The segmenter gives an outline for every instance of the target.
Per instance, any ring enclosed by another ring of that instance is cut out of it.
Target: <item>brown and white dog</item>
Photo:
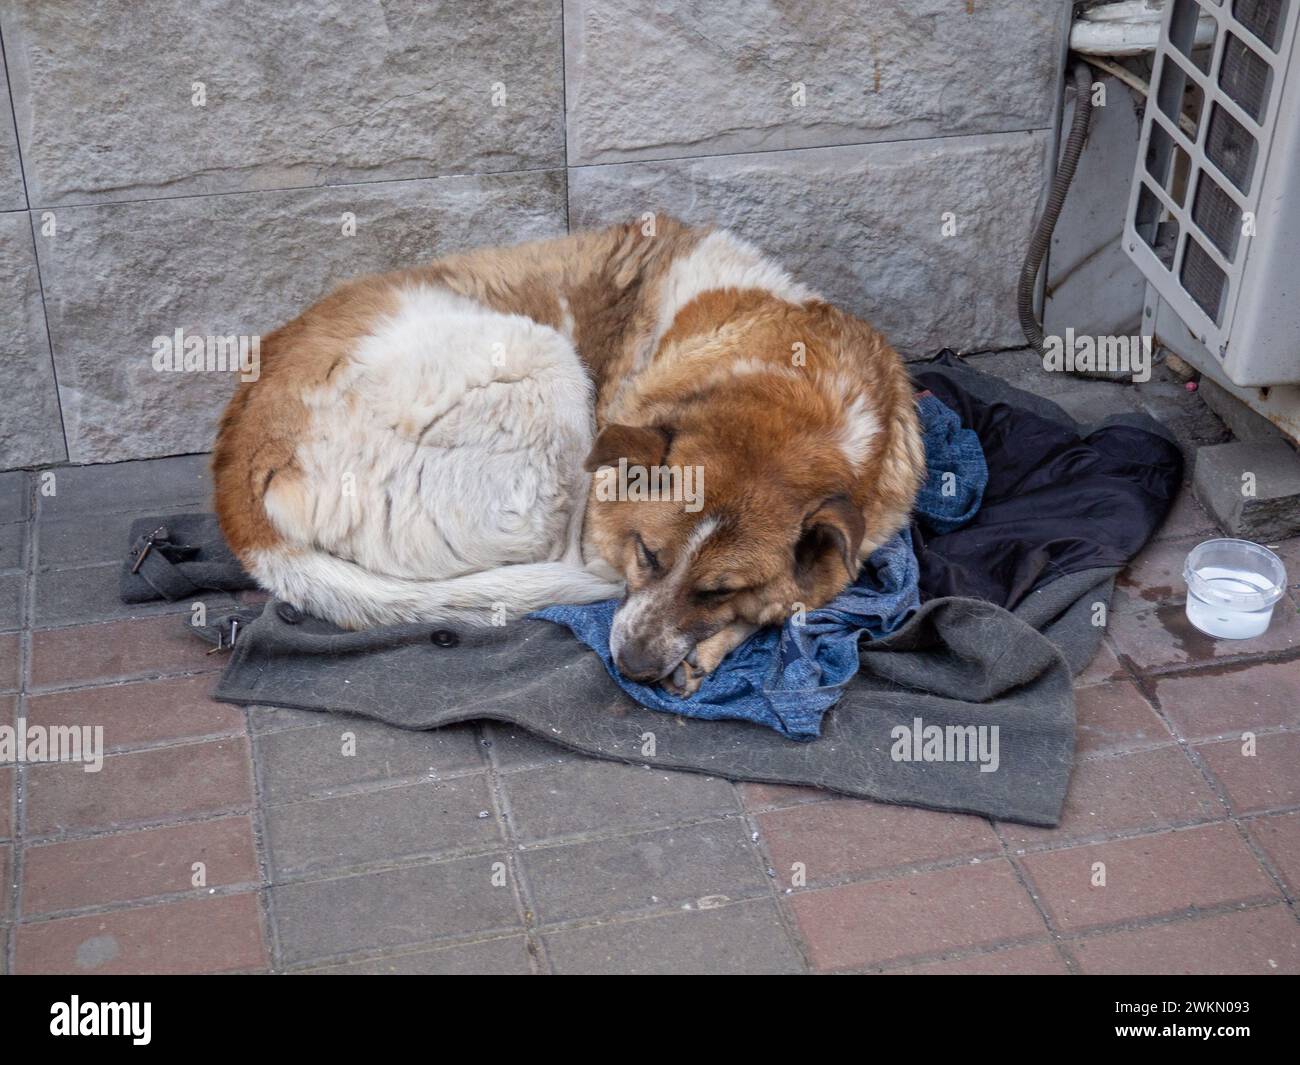
[[[690,227],[662,217],[650,225],[633,224],[510,248],[482,250],[345,285],[263,340],[260,379],[240,385],[222,420],[214,457],[217,508],[226,539],[250,572],[275,595],[346,628],[407,621],[493,623],[549,604],[590,602],[626,593],[615,614],[610,650],[624,675],[686,695],[756,628],[828,602],[853,580],[863,559],[906,521],[923,473],[924,458],[909,381],[897,355],[873,328],[823,301],[747,243],[724,231]],[[611,493],[592,483],[615,470],[702,470],[702,495],[693,507],[671,493]]]

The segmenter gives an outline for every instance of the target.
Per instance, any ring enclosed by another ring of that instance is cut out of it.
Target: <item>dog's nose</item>
[[[629,679],[643,683],[652,683],[664,675],[665,670],[659,658],[636,646],[626,645],[620,649],[615,663],[620,673]]]

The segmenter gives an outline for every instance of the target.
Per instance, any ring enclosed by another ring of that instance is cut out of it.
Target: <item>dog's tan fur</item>
[[[600,556],[626,579],[630,601],[654,600],[641,634],[617,657],[623,671],[687,695],[755,626],[780,622],[801,606],[812,609],[835,597],[855,577],[859,562],[906,521],[923,473],[924,459],[910,386],[899,358],[872,327],[816,298],[792,299],[761,287],[704,289],[660,322],[672,294],[670,274],[710,233],[660,217],[652,235],[633,224],[513,248],[477,250],[420,268],[362,279],[344,286],[263,340],[261,380],[241,385],[222,419],[214,459],[218,513],[229,545],[248,564],[286,543],[264,501],[273,490],[281,507],[302,488],[298,449],[311,417],[305,395],[331,381],[384,316],[393,314],[397,290],[417,283],[449,290],[495,311],[523,316],[569,337],[595,383],[595,440],[587,468],[611,464],[698,466],[706,471],[704,511],[688,514],[680,502],[588,499],[583,536],[586,557]]]

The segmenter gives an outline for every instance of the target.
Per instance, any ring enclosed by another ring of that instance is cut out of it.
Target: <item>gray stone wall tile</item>
[[[855,2],[764,0],[666,0],[568,0],[565,6],[567,129],[570,165],[858,143],[898,139],[1043,128],[1050,126],[1058,68],[1071,6],[1058,0],[1006,0],[975,4],[952,0],[862,0]],[[803,84],[803,106],[796,106],[795,85]]]
[[[20,163],[9,95],[7,74],[4,59],[0,55],[0,211],[24,210],[28,206]]]
[[[639,217],[643,212],[665,212],[695,223],[713,222],[731,228],[778,258],[801,282],[877,325],[900,351],[915,358],[946,345],[969,350],[1022,344],[1015,307],[1015,289],[1021,258],[1045,182],[1050,137],[1047,130],[781,152],[580,167],[570,172],[570,219],[574,228]],[[944,235],[945,213],[950,212],[954,235]]]
[[[563,165],[561,0],[352,0],[346,3],[231,4],[226,0],[102,0],[94,5],[74,0],[0,0],[0,11],[32,206],[521,169]],[[205,84],[205,106],[192,104],[196,81]]]
[[[64,461],[66,456],[44,315],[29,215],[25,211],[0,214],[0,377],[4,383],[0,395],[0,469]]]
[[[319,189],[182,198],[54,210],[55,234],[39,240],[39,255],[72,462],[102,462],[209,450],[216,420],[235,383],[235,374],[219,372],[156,372],[153,366],[153,338],[183,330],[185,335],[264,335],[296,315],[338,283],[365,273],[419,264],[442,254],[479,245],[560,235],[565,227],[565,172],[536,172],[385,182]],[[344,213],[355,215],[356,235],[344,236]]]

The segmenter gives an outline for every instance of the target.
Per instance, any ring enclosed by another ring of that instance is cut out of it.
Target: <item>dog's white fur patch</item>
[[[860,470],[868,457],[872,440],[880,431],[880,422],[861,394],[852,399],[844,412],[844,419],[840,428],[838,443],[842,452],[855,470]]]
[[[497,602],[508,605],[510,617],[547,602],[582,602],[618,594],[618,585],[582,569],[581,526],[589,480],[581,466],[593,439],[593,388],[572,344],[559,332],[522,316],[502,314],[432,285],[403,291],[398,309],[364,338],[327,384],[304,393],[311,421],[294,458],[300,475],[275,478],[265,496],[266,511],[287,545],[259,556],[254,573],[267,587],[322,616],[361,625],[448,615],[447,609],[476,608],[485,624]]]
[[[642,354],[646,360],[652,354],[680,311],[705,292],[727,289],[760,289],[791,303],[802,303],[817,297],[813,291],[798,283],[780,266],[765,256],[751,244],[726,231],[713,231],[706,236],[686,255],[672,264],[666,275],[660,295],[656,332],[653,343]]]

